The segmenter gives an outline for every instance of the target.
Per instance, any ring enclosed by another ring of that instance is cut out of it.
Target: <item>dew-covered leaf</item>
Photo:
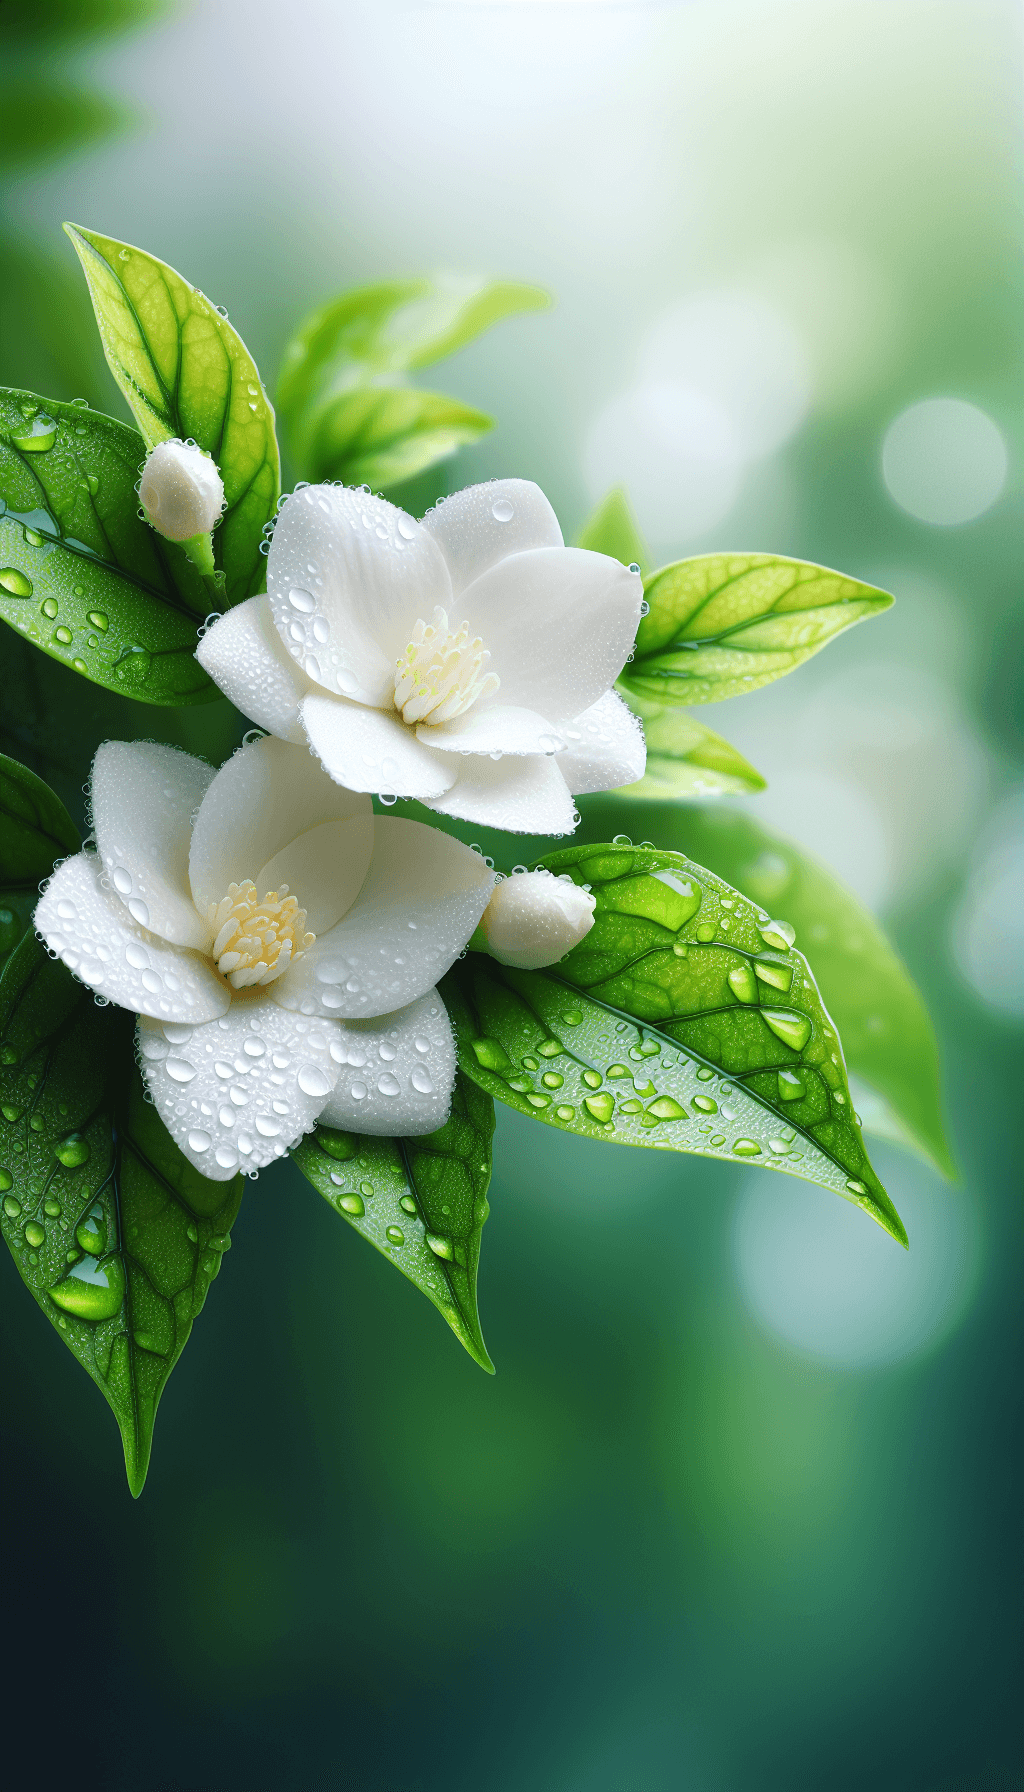
[[[0,389],[0,616],[44,652],[97,684],[147,703],[178,705],[205,703],[220,695],[194,657],[199,622],[208,609],[207,588],[180,546],[160,538],[139,516],[135,487],[145,448],[140,436],[128,426],[76,404],[58,403],[29,393]]]
[[[704,704],[751,691],[795,669],[842,630],[891,606],[891,596],[858,580],[806,562],[769,554],[722,553],[683,560],[658,570],[645,580],[645,597],[650,609],[638,627],[635,657],[622,674],[624,689],[663,703]]]
[[[280,489],[280,471],[274,413],[251,355],[225,315],[167,264],[142,250],[70,224],[64,226],[79,255],[87,280],[108,364],[137,420],[148,449],[170,438],[192,439],[216,461],[224,483],[226,511],[213,536],[215,564],[225,575],[228,604],[235,603],[265,588],[265,566],[259,550],[265,524],[273,517]]]
[[[646,772],[642,780],[607,793],[611,798],[632,800],[689,801],[722,795],[742,795],[765,789],[765,781],[730,743],[683,710],[649,699],[620,684],[617,691],[643,724],[647,750]]]
[[[577,539],[577,546],[616,558],[626,565],[638,565],[645,574],[649,567],[649,555],[624,487],[612,489],[588,520]]]
[[[633,827],[651,826],[775,915],[782,915],[795,929],[797,939],[810,957],[821,996],[840,1033],[848,1068],[874,1092],[873,1102],[855,1091],[855,1104],[867,1131],[916,1146],[947,1176],[955,1173],[944,1130],[937,1044],[925,1004],[908,971],[875,918],[827,867],[801,848],[747,816],[730,809],[691,809],[675,817],[663,811],[631,817]],[[602,814],[588,808],[588,821]]]
[[[410,479],[454,453],[462,445],[476,440],[493,427],[493,419],[456,399],[410,387],[383,387],[369,386],[330,399],[316,417],[304,469],[311,482],[339,480],[348,485],[368,484],[374,491]]]
[[[460,1066],[493,1096],[546,1123],[594,1139],[702,1154],[783,1170],[819,1184],[860,1205],[900,1242],[907,1242],[901,1222],[867,1158],[851,1102],[840,1042],[805,960],[790,942],[788,931],[710,872],[679,853],[614,845],[573,847],[548,855],[541,864],[592,890],[597,900],[593,929],[556,967],[532,972],[512,970],[475,951],[454,967],[440,988],[457,1034]]]
[[[63,804],[45,782],[15,760],[0,754],[0,970],[29,926],[39,894],[39,884],[50,875],[55,860],[78,850],[79,835]]]
[[[480,1326],[476,1289],[481,1231],[489,1211],[486,1197],[490,1176],[494,1110],[489,1095],[460,1073],[457,1077],[450,1120],[433,1134],[407,1138],[376,1137],[320,1127],[291,1150],[292,1158],[333,1209],[402,1271],[436,1306],[475,1361],[492,1373]]]
[[[120,1428],[130,1489],[137,1496],[146,1478],[157,1404],[223,1258],[240,1201],[241,1177],[227,1183],[206,1180],[182,1157],[144,1093],[134,1059],[132,1018],[116,1008],[101,1008],[63,965],[50,959],[32,934],[26,934],[0,976],[0,1221],[19,1272],[42,1310],[109,1402]]]

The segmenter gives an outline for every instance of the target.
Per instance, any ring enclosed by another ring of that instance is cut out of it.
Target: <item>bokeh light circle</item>
[[[1001,494],[1006,481],[1008,463],[1005,439],[994,421],[978,407],[958,399],[934,397],[913,404],[893,421],[885,436],[882,452],[882,468],[885,484],[896,503],[916,519],[935,525],[958,525],[972,520],[986,512]]]

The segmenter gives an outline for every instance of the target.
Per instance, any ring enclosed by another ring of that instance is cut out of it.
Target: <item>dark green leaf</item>
[[[649,568],[649,555],[624,487],[618,487],[611,491],[588,520],[578,538],[577,545],[582,548],[602,553],[618,559],[627,566],[638,565],[645,574]]]
[[[293,421],[312,405],[383,374],[406,372],[428,366],[458,349],[508,315],[547,307],[551,299],[541,289],[512,282],[478,280],[454,277],[387,282],[346,292],[308,315],[286,348],[278,391],[278,408]]]
[[[619,693],[643,724],[647,748],[646,775],[638,782],[607,793],[615,799],[685,801],[708,796],[746,794],[765,788],[765,781],[732,745],[683,710],[657,702],[619,685]]]
[[[125,110],[101,95],[79,90],[46,76],[8,78],[4,85],[3,105],[0,109],[0,164],[6,171],[26,162],[39,162],[67,155],[71,150],[110,134],[113,129],[128,122]]]
[[[411,1138],[371,1137],[320,1127],[290,1153],[309,1180],[337,1212],[402,1271],[434,1303],[472,1357],[486,1370],[493,1372],[480,1327],[476,1290],[481,1231],[489,1212],[486,1194],[491,1172],[491,1141],[494,1128],[493,1102],[461,1073],[457,1078],[451,1116],[444,1126],[430,1135]]]
[[[108,364],[134,414],[148,449],[169,438],[191,439],[214,457],[223,478],[227,508],[214,537],[216,565],[225,572],[228,603],[237,602],[263,589],[265,572],[259,549],[265,524],[274,515],[280,488],[280,472],[273,411],[250,355],[232,326],[203,295],[166,264],[139,249],[70,224],[65,226],[84,267]]]
[[[904,964],[869,911],[846,890],[831,871],[793,843],[733,809],[692,808],[677,816],[653,810],[646,825],[641,814],[632,825],[658,827],[662,835],[773,913],[785,916],[810,955],[823,1001],[840,1032],[849,1069],[875,1092],[875,1103],[854,1095],[866,1130],[912,1142],[948,1176],[955,1173],[944,1131],[937,1046],[925,1005]],[[592,809],[588,804],[588,821],[602,819],[603,801]]]
[[[534,1118],[589,1138],[711,1155],[781,1169],[813,1181],[859,1204],[903,1244],[904,1228],[867,1158],[853,1112],[840,1043],[805,961],[761,912],[728,885],[681,854],[613,846],[572,846],[541,861],[554,873],[591,887],[598,901],[592,930],[555,968],[516,972],[476,952],[455,966],[441,987],[458,1039],[460,1065],[489,1093]]]
[[[450,397],[409,387],[364,387],[330,400],[316,417],[304,469],[312,482],[337,479],[349,485],[368,484],[374,491],[410,479],[455,452],[461,445],[476,440],[494,426],[492,418]]]
[[[40,883],[49,876],[55,860],[79,849],[79,835],[63,804],[40,778],[13,759],[0,754],[0,969],[29,926],[38,897]]]
[[[713,702],[755,689],[796,668],[847,626],[890,608],[892,596],[854,579],[805,562],[774,555],[737,553],[704,556],[673,563],[645,579],[645,595],[650,608],[639,624],[635,657],[621,675],[624,688],[662,703],[692,704]]]
[[[50,960],[32,935],[26,935],[0,977],[0,1178],[3,1232],[21,1275],[40,1307],[107,1398],[121,1429],[129,1487],[138,1496],[146,1479],[157,1403],[219,1267],[240,1202],[241,1178],[217,1184],[201,1176],[179,1152],[145,1095],[134,1061],[132,1019],[117,1008],[100,1008],[64,966]]]
[[[51,656],[100,685],[148,703],[182,705],[215,700],[220,694],[194,658],[198,623],[209,602],[203,582],[179,545],[162,540],[139,516],[135,487],[145,451],[141,438],[130,427],[83,407],[3,390],[0,401],[0,616]]]

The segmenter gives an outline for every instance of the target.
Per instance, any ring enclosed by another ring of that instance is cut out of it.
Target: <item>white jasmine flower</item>
[[[224,502],[224,486],[216,463],[195,445],[177,440],[169,440],[154,447],[146,460],[139,489],[140,500],[150,522],[158,533],[174,541],[185,541],[211,530],[220,517]]]
[[[419,523],[395,506],[360,490],[311,485],[290,497],[277,522],[268,560],[268,592],[229,611],[206,634],[196,657],[242,712],[285,740],[309,743],[332,778],[354,790],[417,798],[441,813],[513,831],[565,834],[575,826],[572,796],[634,782],[644,774],[646,755],[640,726],[611,688],[633,646],[642,597],[641,578],[606,555],[565,547],[554,511],[536,484],[510,479],[469,488],[447,499]]]
[[[480,856],[439,831],[408,820],[374,818],[369,796],[339,788],[304,750],[268,737],[239,750],[218,772],[180,751],[153,743],[106,743],[92,767],[91,802],[96,845],[62,862],[36,908],[35,925],[49,947],[95,994],[137,1013],[142,1068],[159,1113],[182,1151],[205,1175],[218,1180],[277,1158],[321,1117],[329,1124],[385,1134],[430,1132],[447,1116],[456,1066],[450,1026],[435,984],[466,945],[490,896],[495,878]]]
[[[513,968],[531,970],[554,964],[566,955],[591,929],[596,898],[588,891],[543,871],[531,873],[521,872],[498,883],[485,910],[479,927],[491,957]]]

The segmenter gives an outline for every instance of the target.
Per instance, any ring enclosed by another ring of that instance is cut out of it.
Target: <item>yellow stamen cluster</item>
[[[208,919],[215,936],[211,954],[219,970],[236,990],[255,984],[268,984],[284,973],[315,941],[315,934],[305,932],[306,911],[299,909],[296,898],[288,893],[288,885],[259,899],[254,881],[247,879],[240,884],[232,882],[221,902],[209,905]]]
[[[457,633],[450,630],[446,610],[436,605],[430,625],[418,619],[404,653],[396,662],[394,702],[407,724],[426,722],[434,726],[461,714],[479,698],[498,689],[500,681],[496,674],[483,672],[490,655],[479,636],[471,640],[468,622],[463,622]]]

